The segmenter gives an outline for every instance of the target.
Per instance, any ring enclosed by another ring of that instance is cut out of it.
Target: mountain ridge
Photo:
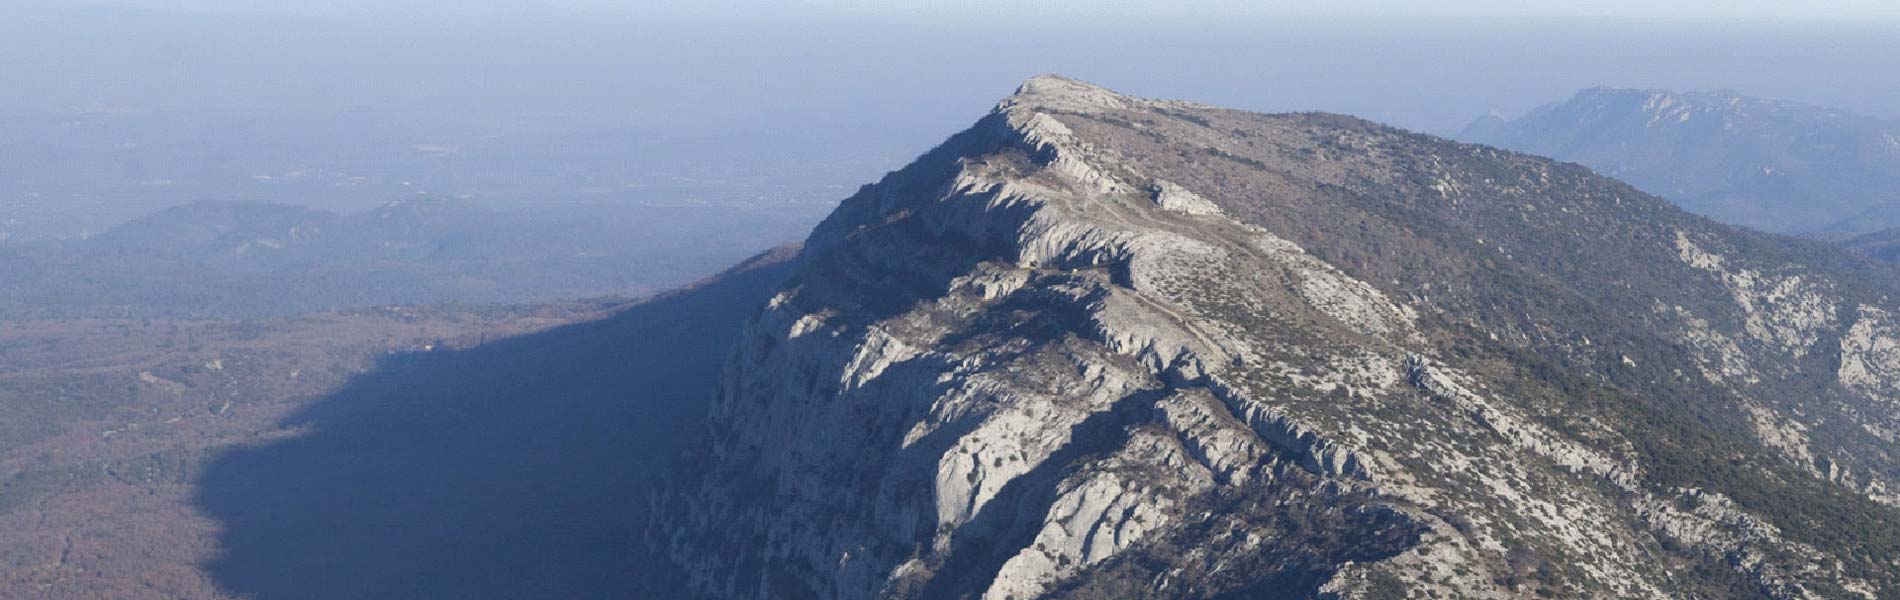
[[[742,335],[701,440],[658,503],[648,541],[681,571],[660,589],[729,598],[1394,597],[1408,592],[1479,598],[1540,595],[1642,597],[1886,597],[1900,587],[1884,549],[1900,548],[1891,485],[1900,467],[1892,450],[1894,269],[1829,247],[1715,224],[1583,168],[1325,114],[1260,115],[1185,102],[1136,99],[1063,77],[1034,77],[975,125],[843,202],[808,238],[797,270]]]

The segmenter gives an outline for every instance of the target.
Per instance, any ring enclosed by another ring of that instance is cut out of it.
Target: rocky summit
[[[1580,166],[1412,133],[1337,114],[1255,114],[1186,102],[1139,99],[1063,77],[1032,78],[975,125],[848,199],[810,235],[791,275],[741,335],[702,433],[654,504],[646,543],[659,555],[655,597],[871,599],[875,598],[1900,598],[1900,280],[1893,267],[1820,244],[1719,225]]]

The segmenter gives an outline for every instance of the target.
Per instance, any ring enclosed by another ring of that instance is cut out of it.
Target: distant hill
[[[1891,228],[1854,237],[1840,242],[1844,245],[1875,257],[1891,261],[1900,261],[1900,228]]]
[[[458,200],[421,196],[363,212],[344,214],[281,204],[242,202],[201,202],[163,210],[87,239],[0,246],[0,318],[51,318],[80,316],[253,317],[382,304],[525,302],[579,296],[644,294],[684,284],[753,253],[795,238],[821,216],[809,208],[591,205],[497,212]]]
[[[551,199],[578,199],[590,202],[656,205],[703,204],[771,210],[780,205],[809,204],[808,210],[821,211],[866,174],[881,172],[905,158],[881,145],[841,145],[830,140],[764,130],[724,136],[534,123],[504,126],[383,113],[366,109],[329,114],[213,110],[0,112],[0,155],[8,168],[0,172],[0,237],[18,242],[85,237],[166,208],[206,199],[258,201],[346,212],[369,210],[388,200],[424,192],[448,198],[473,198],[490,207],[513,209],[541,206]]]
[[[1779,233],[1809,233],[1837,239],[1900,225],[1900,123],[1809,105],[1744,96],[1731,92],[1688,93],[1599,87],[1582,90],[1568,100],[1541,107],[1513,120],[1492,115],[1477,120],[1456,137],[1461,139],[1580,163],[1673,201],[1685,208],[1721,221]]]

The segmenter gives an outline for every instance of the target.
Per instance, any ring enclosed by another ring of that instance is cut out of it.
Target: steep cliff
[[[1579,167],[1322,114],[1260,115],[1182,102],[1137,99],[1057,76],[1035,77],[973,127],[848,199],[807,240],[797,272],[749,325],[729,364],[703,438],[657,504],[648,542],[679,570],[668,592],[721,598],[1398,597],[1428,591],[1438,597],[1889,597],[1900,593],[1900,527],[1894,524],[1900,389],[1900,289],[1892,269],[1815,244],[1727,229]]]

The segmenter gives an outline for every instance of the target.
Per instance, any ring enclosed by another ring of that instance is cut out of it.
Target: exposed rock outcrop
[[[1718,597],[1741,593],[1792,598],[1898,593],[1895,564],[1853,550],[1885,548],[1895,530],[1857,531],[1831,520],[1788,520],[1803,499],[1891,518],[1872,493],[1897,467],[1888,456],[1840,458],[1864,441],[1836,434],[1824,419],[1852,409],[1869,432],[1891,421],[1891,407],[1791,404],[1773,387],[1835,355],[1822,394],[1892,398],[1894,334],[1880,303],[1814,268],[1722,253],[1736,235],[1577,169],[1323,115],[1266,116],[1124,96],[1064,77],[1037,77],[973,127],[845,201],[806,242],[798,273],[749,326],[729,367],[702,445],[658,504],[648,540],[681,570],[670,591],[725,598],[1212,597],[1273,591],[1274,596],[1512,598],[1538,593],[1569,597]],[[1591,236],[1632,236],[1583,258],[1566,244],[1596,245]],[[1840,308],[1867,301],[1849,327]]]

